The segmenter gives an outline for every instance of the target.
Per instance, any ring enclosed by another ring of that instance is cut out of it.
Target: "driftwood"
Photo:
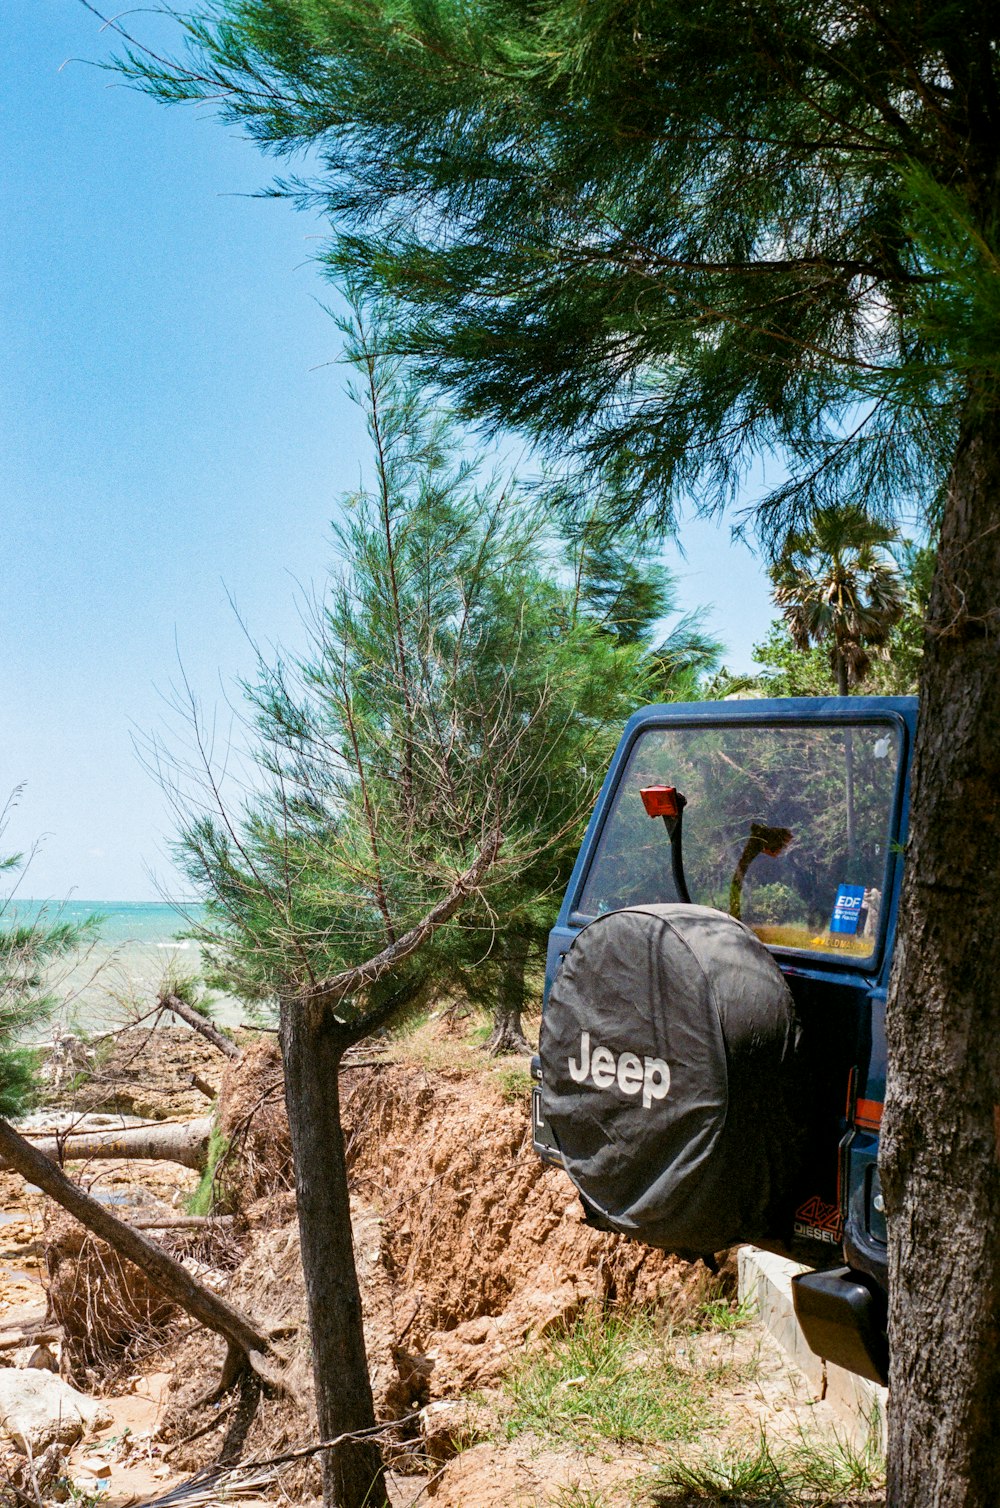
[[[81,1189],[38,1147],[31,1144],[0,1117],[0,1159],[48,1195],[92,1233],[108,1243],[118,1255],[135,1264],[164,1295],[200,1323],[226,1338],[229,1349],[218,1394],[229,1388],[250,1368],[262,1382],[277,1390],[283,1389],[270,1336],[252,1319],[195,1279],[185,1266]]]
[[[201,1172],[205,1166],[212,1121],[209,1116],[187,1122],[168,1122],[52,1135],[31,1139],[31,1146],[54,1162],[81,1161],[94,1158],[168,1160]],[[6,1158],[0,1143],[0,1166]]]
[[[169,1010],[207,1040],[232,1061],[237,1062],[242,1058],[242,1051],[233,1040],[221,1032],[203,1015],[174,993],[167,993],[159,996],[159,1005],[162,1009]]]
[[[59,1341],[63,1338],[61,1330],[49,1327],[32,1330],[26,1329],[9,1335],[5,1334],[0,1335],[0,1352],[24,1348],[30,1345],[46,1344]]]

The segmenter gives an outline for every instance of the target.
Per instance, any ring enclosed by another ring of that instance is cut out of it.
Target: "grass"
[[[784,1491],[783,1478],[762,1431],[757,1449],[748,1451],[732,1449],[719,1456],[702,1462],[692,1463],[676,1460],[661,1473],[660,1484],[675,1496],[678,1491],[696,1500],[723,1503],[749,1502],[762,1503],[778,1501],[778,1494]],[[654,1490],[654,1502],[665,1503],[672,1501],[662,1491]]]
[[[607,1501],[603,1495],[593,1489],[584,1487],[578,1484],[556,1487],[545,1500],[546,1508],[603,1508]]]
[[[481,1075],[488,1064],[480,1048],[475,1045],[464,1021],[451,1024],[446,1021],[446,1011],[425,1009],[408,1016],[387,1035],[393,1059],[415,1064],[433,1072],[446,1072],[466,1076]]]
[[[479,1077],[490,1075],[497,1079],[504,1099],[509,1103],[521,1102],[532,1084],[527,1060],[493,1059],[484,1055],[483,1046],[492,1033],[492,1024],[478,1016],[452,1014],[446,1006],[418,1010],[408,1016],[389,1033],[393,1056],[433,1071]]]
[[[696,1323],[698,1329],[730,1333],[746,1328],[757,1318],[757,1310],[753,1299],[738,1300],[721,1292],[716,1292],[708,1296],[696,1309]]]
[[[509,1404],[505,1425],[507,1440],[527,1430],[546,1438],[558,1437],[580,1445],[602,1439],[619,1445],[690,1441],[695,1437],[708,1418],[708,1394],[702,1380],[676,1363],[668,1339],[648,1315],[640,1311],[606,1314],[592,1308],[573,1326],[552,1335],[526,1355],[504,1384]]]
[[[186,1201],[187,1212],[192,1215],[208,1215],[220,1207],[220,1191],[216,1182],[216,1172],[219,1164],[228,1149],[229,1143],[217,1124],[213,1124],[210,1132],[207,1150],[205,1170],[202,1174],[197,1187]]]
[[[884,1490],[884,1463],[872,1438],[860,1449],[839,1436],[829,1440],[801,1439],[796,1443],[773,1452],[762,1428],[756,1447],[729,1450],[717,1457],[694,1463],[676,1460],[660,1474],[652,1493],[653,1501],[664,1508],[697,1503],[712,1503],[734,1508],[755,1505],[768,1508],[831,1508],[849,1501],[872,1502],[872,1495]]]
[[[502,1097],[507,1104],[516,1104],[522,1102],[534,1086],[530,1071],[527,1065],[519,1062],[494,1068],[494,1076],[499,1086]]]

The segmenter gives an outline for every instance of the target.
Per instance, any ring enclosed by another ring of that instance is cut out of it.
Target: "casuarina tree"
[[[1000,383],[1000,13],[990,0],[890,0],[882,5],[812,0],[596,3],[426,0],[220,0],[187,25],[190,50],[171,65],[127,52],[123,68],[164,100],[208,99],[271,152],[312,149],[301,173],[275,188],[326,212],[334,229],[327,260],[334,274],[352,270],[395,296],[407,317],[406,344],[470,412],[613,475],[623,508],[669,522],[681,494],[710,509],[732,504],[761,456],[777,455],[772,484],[752,486],[753,519],[765,543],[779,541],[821,506],[849,502],[878,515],[919,508],[939,526],[937,566],[928,612],[900,940],[888,1007],[890,1070],[881,1170],[889,1220],[891,1371],[889,1497],[895,1508],[992,1504],[1000,1495],[1000,1185],[995,1108],[1000,1102],[1000,894],[993,880],[1000,781]]]
[[[643,640],[621,644],[603,621],[576,608],[577,587],[537,506],[500,477],[479,475],[460,434],[430,402],[402,359],[386,353],[388,332],[377,315],[343,324],[357,399],[366,416],[374,453],[369,477],[345,502],[336,537],[338,568],[329,590],[309,616],[309,650],[297,660],[264,661],[248,686],[249,793],[234,809],[207,759],[182,769],[166,755],[163,771],[178,801],[180,862],[208,906],[208,922],[197,930],[218,976],[245,999],[277,1002],[321,1436],[340,1443],[324,1454],[326,1501],[349,1508],[386,1501],[353,1254],[338,1075],[344,1052],[495,951],[508,987],[525,924],[550,901],[569,834],[576,840],[609,745],[658,665]]]
[[[485,1047],[490,1053],[531,1052],[521,1024],[532,978],[541,982],[548,933],[571,872],[600,783],[626,720],[642,703],[698,697],[700,677],[716,666],[721,647],[705,631],[702,612],[678,613],[675,584],[640,533],[619,528],[611,533],[603,517],[612,501],[593,485],[574,494],[574,511],[582,521],[567,536],[555,531],[547,542],[550,564],[538,572],[530,606],[516,618],[497,616],[498,650],[548,675],[555,644],[572,646],[573,676],[561,672],[551,682],[543,715],[536,719],[533,740],[545,779],[534,786],[520,815],[536,837],[537,857],[517,870],[490,899],[497,918],[467,915],[462,929],[453,933],[455,981],[468,998],[492,1011],[493,1029]],[[509,643],[501,643],[504,621]]]
[[[18,1115],[30,1108],[37,1091],[37,1051],[32,1045],[60,1004],[56,971],[96,937],[100,919],[95,914],[74,923],[61,914],[60,908],[36,902],[18,902],[18,891],[23,884],[31,855],[0,852],[0,875],[8,880],[6,894],[0,894],[0,1116]],[[24,789],[19,785],[0,807],[0,842]]]

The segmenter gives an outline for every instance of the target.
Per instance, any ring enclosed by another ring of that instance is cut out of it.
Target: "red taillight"
[[[639,790],[648,817],[677,817],[681,812],[676,788],[668,786],[652,786]]]

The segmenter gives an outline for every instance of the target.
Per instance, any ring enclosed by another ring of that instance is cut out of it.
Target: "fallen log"
[[[194,1319],[225,1338],[229,1348],[218,1395],[234,1384],[250,1368],[268,1387],[282,1392],[283,1384],[276,1365],[280,1360],[267,1333],[255,1321],[193,1277],[184,1265],[81,1189],[38,1147],[31,1144],[0,1117],[0,1159],[48,1195],[92,1233],[108,1243],[122,1257],[136,1265],[159,1290]]]
[[[54,1162],[81,1161],[92,1159],[126,1159],[169,1160],[200,1172],[204,1170],[212,1124],[211,1117],[203,1117],[187,1122],[162,1122],[104,1130],[62,1133],[31,1140],[31,1146]],[[0,1151],[0,1166],[4,1160]]]

